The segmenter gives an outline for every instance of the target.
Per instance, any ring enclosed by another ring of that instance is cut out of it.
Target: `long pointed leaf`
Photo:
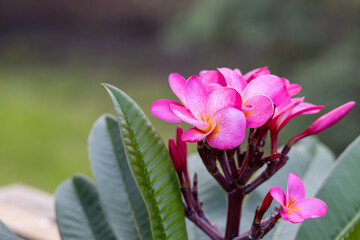
[[[308,220],[302,224],[297,235],[296,239],[314,239],[318,240],[327,239],[342,239],[355,225],[360,219],[360,146],[360,137],[358,137],[341,155],[331,170],[317,194],[316,197],[322,199],[328,205],[328,210],[325,216],[321,218]]]
[[[63,240],[116,240],[115,236],[112,231],[103,212],[97,193],[96,189],[91,180],[83,176],[78,175],[73,178],[66,181],[59,186],[56,192],[56,206],[57,220],[61,236]]]
[[[124,149],[117,122],[113,117],[104,115],[98,119],[94,125],[89,138],[89,156],[92,169],[101,201],[106,215],[112,228],[118,239],[130,240],[141,239],[151,239],[152,237],[148,213],[144,202],[134,180],[129,168]]]
[[[165,146],[147,118],[136,103],[122,91],[110,85],[104,85],[108,92],[113,102],[118,119],[121,135],[124,143],[126,156],[128,160],[133,175],[148,208],[153,237],[155,239],[187,239],[183,206],[179,187],[174,168],[173,167],[169,155]]]

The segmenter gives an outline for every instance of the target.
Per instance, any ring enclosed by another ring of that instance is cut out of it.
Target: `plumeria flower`
[[[206,139],[210,146],[220,149],[224,149],[233,148],[241,144],[245,136],[245,126],[246,122],[245,117],[241,109],[242,105],[241,96],[235,89],[227,87],[218,88],[211,91],[205,86],[199,77],[195,76],[190,77],[187,81],[178,74],[172,74],[169,78],[170,85],[174,93],[178,97],[182,104],[176,102],[171,100],[162,99],[155,102],[151,105],[151,111],[153,115],[163,120],[171,122],[185,122],[196,127],[186,130],[182,137],[182,141],[193,142],[197,142]]]
[[[305,137],[319,133],[330,127],[339,121],[354,107],[355,103],[354,101],[351,101],[333,110],[317,119],[313,124],[304,131],[301,133],[293,137],[288,143],[289,147],[295,143],[301,139],[305,138]]]
[[[257,69],[254,73],[249,74],[247,78],[252,80],[248,83],[239,70],[232,70],[228,68],[218,68],[219,72],[224,76],[227,86],[232,87],[238,91],[242,98],[242,110],[245,114],[247,127],[252,128],[260,127],[269,119],[270,119],[274,112],[274,105],[279,106],[280,104],[289,103],[290,100],[284,80],[274,75],[268,74],[267,68]],[[254,76],[256,72],[261,72],[254,78],[250,78],[250,76]]]
[[[293,173],[290,173],[288,178],[286,196],[280,187],[275,186],[271,188],[270,191],[271,196],[283,207],[280,210],[280,214],[283,219],[290,222],[295,223],[299,223],[306,219],[315,218],[320,217],[326,214],[327,208],[326,204],[322,200],[315,198],[305,198],[305,189],[303,184],[300,178]]]

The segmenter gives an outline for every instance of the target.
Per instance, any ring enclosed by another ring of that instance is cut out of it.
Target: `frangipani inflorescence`
[[[230,149],[240,145],[244,139],[246,128],[257,128],[265,125],[270,132],[272,143],[272,152],[277,152],[277,138],[280,131],[290,120],[301,114],[315,114],[324,107],[304,102],[304,98],[291,98],[300,92],[301,86],[297,84],[291,84],[287,79],[271,74],[267,67],[255,69],[243,75],[239,69],[220,68],[216,70],[204,70],[198,75],[192,76],[187,80],[178,73],[172,73],[169,77],[169,83],[172,90],[181,102],[165,99],[156,100],[150,107],[153,115],[158,118],[170,122],[185,122],[195,127],[184,131],[182,139],[188,142],[198,142],[206,139],[210,146],[219,149]],[[344,115],[336,118],[340,120]]]
[[[328,128],[344,117],[353,107],[356,102],[349,102],[333,110],[318,119],[307,129],[289,140],[278,153],[278,134],[288,122],[297,116],[304,114],[316,114],[325,106],[312,104],[304,101],[304,97],[294,97],[301,91],[301,86],[297,84],[291,84],[289,80],[270,73],[267,67],[262,67],[243,74],[239,69],[219,68],[215,70],[203,70],[197,75],[192,76],[187,80],[176,72],[169,75],[169,83],[172,90],[180,102],[166,99],[159,99],[151,105],[151,111],[154,116],[168,122],[184,122],[194,126],[184,132],[178,126],[176,142],[170,137],[169,144],[169,152],[177,173],[183,197],[186,217],[194,223],[213,239],[237,240],[252,239],[260,239],[272,229],[280,218],[293,223],[299,223],[306,219],[324,216],[328,206],[322,201],[315,198],[306,198],[304,185],[299,177],[292,173],[289,174],[286,194],[278,187],[272,187],[264,199],[261,205],[256,208],[254,219],[250,229],[239,235],[242,203],[245,197],[279,171],[289,160],[288,154],[291,148],[297,141],[310,135],[316,134]],[[225,234],[208,219],[202,208],[202,204],[198,197],[197,184],[197,175],[195,174],[191,183],[187,168],[185,142],[197,142],[197,149],[201,159],[207,170],[227,194],[228,207]],[[268,218],[263,219],[264,215],[270,207],[274,198],[280,204],[282,209],[275,208]],[[270,155],[265,156],[265,143],[269,133],[271,142]],[[244,140],[248,140],[244,149],[241,145]],[[248,131],[248,138],[244,137]]]

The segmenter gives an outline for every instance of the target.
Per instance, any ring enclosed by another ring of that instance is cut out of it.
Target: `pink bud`
[[[183,131],[180,125],[177,126],[176,140],[177,146],[179,153],[179,154],[181,161],[185,163],[185,167],[186,167],[187,149],[186,142],[182,141],[182,139]]]
[[[288,145],[292,145],[301,139],[306,137],[312,135],[316,134],[330,127],[336,123],[340,120],[352,109],[355,104],[354,100],[349,102],[333,110],[317,119],[311,126],[301,133],[293,137],[288,143]]]
[[[267,211],[267,210],[270,206],[273,200],[273,198],[270,193],[269,191],[268,193],[265,197],[263,201],[261,206],[261,210],[263,213]]]
[[[181,126],[177,126],[176,143],[176,145],[174,139],[170,137],[169,140],[169,153],[176,171],[183,172],[185,172],[187,167],[187,150],[186,143],[182,140],[182,136],[183,132]]]
[[[170,137],[169,140],[169,150],[170,156],[172,160],[174,166],[176,170],[177,171],[181,171],[182,167],[181,166],[181,162],[178,150],[176,145],[174,139]]]

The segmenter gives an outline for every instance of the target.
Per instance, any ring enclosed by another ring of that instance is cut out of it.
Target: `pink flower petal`
[[[261,75],[253,80],[247,85],[242,94],[243,99],[247,99],[253,96],[260,95],[264,95],[270,97],[273,102],[277,107],[278,105],[286,103],[290,103],[290,98],[286,89],[284,81],[280,78],[274,75]]]
[[[182,120],[177,117],[170,109],[170,105],[174,105],[182,107],[182,105],[172,100],[162,99],[155,101],[150,107],[151,113],[156,117],[162,120],[169,122],[181,122]]]
[[[304,219],[300,212],[296,211],[297,210],[284,211],[284,209],[280,209],[280,215],[283,220],[292,222],[293,223],[300,223],[304,221]]]
[[[175,105],[170,105],[170,108],[174,115],[183,121],[191,125],[192,125],[201,130],[204,130],[209,128],[209,123],[193,118],[195,117],[191,114],[190,110],[185,108],[181,106]]]
[[[186,106],[185,95],[185,91],[186,79],[179,74],[177,73],[171,73],[169,76],[169,84],[171,88],[174,93],[179,99],[183,104],[185,106]]]
[[[325,106],[318,106],[308,103],[301,103],[297,105],[292,109],[291,110],[278,126],[276,131],[280,131],[290,120],[299,115],[304,114],[313,114],[318,112]]]
[[[304,219],[315,218],[320,217],[326,214],[327,209],[327,205],[321,200],[316,198],[302,198],[302,199],[295,201],[290,208],[299,211],[300,213]]]
[[[197,76],[193,76],[191,77],[190,77],[186,84],[185,89],[185,95],[187,106],[191,112],[193,116],[197,119],[202,119],[204,114],[204,107],[205,103],[208,93],[205,86],[203,84]]]
[[[218,71],[223,75],[228,86],[235,88],[240,94],[246,86],[247,83],[241,75],[240,75],[235,71],[228,68],[218,68]]]
[[[224,108],[231,107],[236,108],[240,110],[242,106],[242,102],[240,94],[233,88],[227,87],[222,87],[211,92],[207,98],[205,105],[205,117],[208,121],[212,115],[219,110]]]
[[[314,114],[320,112],[321,108],[322,110],[324,106],[322,105],[318,106],[310,103],[304,102],[302,102],[291,111],[290,115],[298,114],[300,111],[300,114]]]
[[[206,87],[208,91],[209,92],[213,92],[211,91],[224,87],[219,84],[215,83],[214,83],[210,83],[210,84],[206,86]]]
[[[243,104],[245,107],[250,106],[254,107],[251,110],[244,113],[246,118],[246,126],[249,128],[256,128],[261,126],[267,122],[272,116],[274,111],[274,108],[273,103],[269,97],[262,95],[257,95],[249,98],[245,100]]]
[[[290,84],[289,80],[285,78],[281,78],[283,79],[287,89],[288,93],[290,97],[294,96],[300,92],[302,87],[300,85],[296,84]]]
[[[215,127],[215,124],[212,129],[210,131],[206,132],[204,132],[198,129],[194,128],[189,129],[184,132],[182,136],[182,140],[188,142],[197,142],[202,140],[208,136],[212,131]]]
[[[301,91],[302,87],[300,85],[296,84],[290,84],[287,88],[288,92],[290,96],[291,97],[296,95]]]
[[[217,71],[213,70],[210,71],[202,72],[201,71],[199,77],[201,81],[204,85],[204,86],[208,86],[210,84],[217,84],[221,86],[226,86],[226,82],[222,74]]]
[[[293,173],[290,173],[288,177],[287,187],[286,200],[286,206],[289,207],[296,201],[305,197],[305,188],[300,178]]]
[[[233,148],[241,144],[245,137],[245,128],[246,120],[244,114],[240,110],[233,108],[225,108],[218,111],[214,114],[210,120],[213,124],[216,123],[216,127],[212,132],[206,139],[209,144],[210,145],[215,148],[222,149],[228,149]]]
[[[245,80],[249,83],[251,81],[255,78],[259,76],[264,75],[270,74],[270,71],[269,71],[267,66],[260,68],[253,69],[255,70],[250,71],[243,76]]]
[[[284,193],[280,187],[276,186],[270,189],[270,193],[274,200],[278,202],[282,207],[285,207],[286,205],[286,197]]]

